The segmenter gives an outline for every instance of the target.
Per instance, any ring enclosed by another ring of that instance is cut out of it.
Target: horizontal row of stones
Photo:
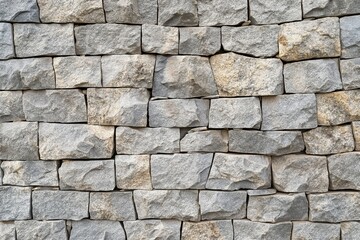
[[[33,219],[38,220],[55,220],[59,219],[78,220],[84,219],[126,221],[149,219],[174,219],[184,221],[196,221],[212,219],[242,219],[246,218],[252,221],[265,222],[304,221],[308,220],[316,222],[333,222],[356,221],[360,220],[360,212],[358,205],[360,198],[360,192],[345,191],[310,194],[300,193],[279,193],[267,195],[249,195],[244,191],[225,192],[221,191],[175,190],[144,190],[104,192],[92,192],[45,190],[33,190],[28,187],[0,186],[1,210],[0,220],[5,221]]]
[[[107,237],[106,239],[117,240],[159,239],[184,240],[192,240],[196,237],[202,237],[202,239],[243,240],[266,239],[286,240],[295,239],[316,239],[351,240],[359,238],[360,222],[343,222],[339,224],[318,223],[303,221],[285,222],[272,224],[268,223],[253,222],[246,220],[217,220],[198,222],[183,222],[176,220],[150,220],[124,221],[122,226],[118,221],[100,220],[91,220],[85,219],[78,221],[66,221],[62,220],[50,221],[39,221],[33,220],[9,222],[0,222],[0,238],[8,240],[16,240],[15,233],[18,240],[47,239],[53,239],[66,240],[68,235],[70,240],[76,240],[81,239],[94,240],[103,239],[103,235]]]
[[[284,61],[294,61],[307,59],[335,57],[350,58],[360,57],[360,15],[344,17],[321,18],[317,20],[288,23],[281,25],[246,26],[238,27],[225,26],[221,28],[213,27],[191,27],[181,28],[152,25],[96,24],[86,25],[62,24],[22,24],[0,23],[0,30],[2,34],[0,37],[1,59],[17,57],[78,55],[138,54],[142,53],[173,54],[213,55],[221,50],[221,44],[224,50],[260,57],[273,57],[277,55]]]

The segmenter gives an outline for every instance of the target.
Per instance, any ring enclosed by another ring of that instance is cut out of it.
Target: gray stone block
[[[318,240],[328,239],[335,240],[340,240],[340,224],[330,224],[322,223],[302,222],[294,222],[293,225],[292,235],[292,239],[302,239],[307,240],[305,239]]]
[[[340,60],[340,67],[342,80],[343,84],[343,89],[348,90],[360,88],[360,58],[356,58],[354,59]]]
[[[162,54],[178,54],[179,42],[179,29],[175,27],[170,27],[154,25],[144,24],[142,27],[142,49],[144,52]]]
[[[229,139],[227,130],[206,130],[208,131],[189,132],[181,139],[180,144],[180,148],[181,152],[228,152],[228,145]]]
[[[92,240],[97,240],[105,238],[108,240],[125,240],[126,236],[123,228],[119,222],[113,221],[106,221],[92,220],[84,219],[84,220],[72,222],[72,227],[70,235],[70,240],[77,240],[81,239]]]
[[[2,186],[0,187],[0,221],[4,221],[21,220],[31,219],[31,188],[27,187]]]
[[[264,240],[266,239],[287,240],[291,239],[292,229],[292,222],[287,222],[272,224],[268,223],[254,222],[246,220],[233,220],[234,230],[234,240],[250,240],[259,239]]]
[[[192,240],[196,236],[202,239],[216,239],[229,240],[233,240],[233,229],[232,222],[229,220],[219,220],[215,221],[209,221],[194,223],[196,222],[184,222],[183,225],[182,230],[181,239],[186,240]]]
[[[158,0],[158,24],[166,26],[198,26],[198,19],[197,0]]]
[[[18,240],[31,240],[35,239],[42,240],[48,239],[55,240],[62,240],[67,239],[67,233],[66,228],[65,221],[61,220],[57,221],[43,221],[30,220],[26,221],[15,221],[16,232],[16,236]]]
[[[341,224],[341,239],[344,240],[355,240],[359,238],[360,236],[360,223],[358,222],[344,222],[342,223]]]
[[[356,121],[352,122],[352,127],[353,135],[355,143],[355,150],[360,150],[360,121]]]
[[[6,0],[1,0],[0,3],[0,21],[19,22],[40,22],[39,15],[39,9],[36,0],[14,0],[10,1]]]
[[[0,48],[1,50],[0,55],[0,59],[7,59],[15,57],[14,47],[13,38],[13,34],[12,25],[9,23],[0,23],[0,34],[1,32],[0,39]],[[1,1],[0,3],[0,8],[1,6]]]
[[[124,226],[128,240],[149,239],[161,239],[176,240],[180,240],[180,235],[181,222],[174,220],[139,220],[137,221],[124,221]]]
[[[344,0],[340,1],[324,0],[302,0],[303,10],[303,16],[306,18],[316,17],[335,16],[349,15],[356,14],[360,13],[360,6],[358,1],[356,0]]]
[[[0,239],[7,240],[16,240],[16,237],[15,226],[14,222],[0,222]]]
[[[23,95],[21,91],[0,91],[0,122],[17,121],[25,120],[25,116],[24,114],[22,101],[23,97]]]

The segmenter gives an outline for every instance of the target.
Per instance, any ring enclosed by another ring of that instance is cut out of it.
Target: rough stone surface
[[[7,59],[15,57],[15,55],[13,43],[13,34],[12,25],[9,23],[0,23],[0,48],[1,50],[0,55],[0,59]],[[0,2],[0,6],[1,8],[1,4]]]
[[[53,59],[53,63],[56,77],[56,88],[68,88],[91,87],[101,87],[101,68],[100,57],[94,56],[72,56],[68,57],[57,57]]]
[[[280,28],[278,25],[267,25],[265,26],[254,26],[234,27],[230,27],[226,26],[222,27],[222,43],[225,50],[243,54],[251,55],[257,57],[270,57],[275,56],[278,52],[278,36]]]
[[[16,59],[4,61],[0,61],[0,90],[15,90],[36,89],[55,88],[55,78],[51,58],[45,57],[47,58],[38,58],[20,59]]]
[[[25,115],[24,115],[22,102],[23,96],[21,91],[0,91],[0,122],[16,121],[25,120]]]
[[[256,239],[263,240],[269,239],[284,240],[289,240],[291,237],[292,227],[292,223],[288,222],[272,224],[266,223],[254,222],[246,220],[236,220],[233,222],[234,228],[234,240],[252,240]]]
[[[318,156],[313,156],[303,154],[299,155],[289,155],[278,157],[272,157],[272,168],[273,186],[278,190],[284,192],[327,192],[329,187],[329,181],[328,174],[326,157]]]
[[[279,130],[302,129],[306,129],[313,128],[317,127],[316,110],[316,98],[314,94],[295,94],[291,95],[285,95],[270,97],[264,97],[262,100],[262,110],[263,118],[261,130]]]
[[[33,219],[40,220],[65,219],[74,220],[80,220],[88,217],[89,193],[85,192],[64,191],[40,190],[38,191],[33,191],[32,196],[32,209]]]
[[[97,191],[112,191],[115,187],[115,177],[114,160],[98,160],[96,161],[64,161],[59,169],[59,173],[60,187],[61,190],[74,190]]]
[[[358,222],[344,222],[342,223],[341,224],[341,239],[344,240],[354,240],[359,239],[360,231],[360,223]]]
[[[210,101],[201,99],[172,99],[168,100],[149,101],[149,127],[196,127],[207,126],[209,121],[209,109]],[[130,108],[133,112],[134,107]]]
[[[261,120],[262,120],[261,113],[261,107],[259,98],[253,97],[246,98],[231,98],[215,99],[211,100],[211,103],[209,115],[209,128],[252,128],[256,129],[260,128]]]
[[[294,222],[293,225],[292,235],[292,239],[317,240],[321,240],[325,239],[334,240],[340,240],[340,225],[338,224],[315,223],[310,222]]]
[[[15,228],[15,224],[12,222],[0,222],[0,239],[5,240],[15,240],[16,238]]]
[[[360,88],[360,58],[354,58],[356,59],[341,60],[340,63],[340,67],[342,80],[344,89],[347,90]]]
[[[71,55],[75,55],[75,51],[74,34],[73,30],[74,26],[73,24],[14,24],[14,40],[16,55],[18,57],[46,56],[54,56]]]
[[[10,122],[8,123],[0,123],[0,159],[13,160],[39,160],[38,149],[38,124],[34,122]]]
[[[175,98],[187,98],[207,96],[217,94],[217,90],[212,71],[208,58],[196,56],[175,56],[169,57],[161,56],[157,56],[154,79],[154,84],[152,92],[152,96]]]
[[[147,111],[150,95],[149,91],[145,89],[125,88],[100,88],[92,88],[87,90],[88,108],[88,121],[90,124],[111,125],[115,125],[139,127],[146,127],[147,123]]]
[[[84,219],[84,220],[72,222],[72,227],[70,236],[70,240],[76,240],[80,239],[93,240],[105,239],[110,240],[126,240],[124,229],[119,222],[111,221],[101,221]]]
[[[233,53],[226,53],[220,54],[211,57],[210,61],[216,83],[220,96],[224,97],[227,96],[248,96],[271,95],[278,95],[283,93],[283,77],[282,73],[283,67],[281,60],[277,59],[261,59],[248,57]]]
[[[121,0],[104,0],[104,8],[107,22],[112,23],[118,23],[141,24],[157,24],[157,0],[140,0],[142,1],[134,0],[127,1]]]
[[[284,194],[278,193],[278,194],[263,196],[250,196],[249,198],[247,212],[247,218],[252,221],[265,222],[279,222],[295,220],[308,220],[308,201],[306,197],[305,193],[289,194]]]
[[[185,221],[198,221],[200,217],[199,214],[199,205],[197,201],[198,197],[198,191],[194,190],[155,190],[151,191],[141,190],[134,190],[134,199],[137,211],[138,217],[140,219],[158,218],[163,219],[175,219]]]
[[[207,239],[212,239],[233,240],[233,228],[231,220],[219,220],[217,221],[208,221],[195,223],[193,222],[184,222],[183,224],[181,238],[184,240]]]
[[[247,195],[246,191],[235,191],[231,192],[219,191],[200,191],[199,196],[199,200],[201,216],[201,220],[222,219],[241,219],[246,217],[246,207]]]
[[[360,121],[354,121],[353,123],[352,121],[352,126],[353,134],[355,142],[355,150],[360,150]]]
[[[317,17],[334,16],[349,15],[353,14],[360,13],[360,6],[357,0],[344,0],[340,1],[324,0],[302,0],[303,8],[303,13],[304,17]]]
[[[76,42],[76,53],[79,55],[96,55],[117,54],[115,55],[124,54],[141,54],[141,26],[118,24],[94,24],[92,25],[88,25],[76,26],[74,30],[75,34]]]
[[[206,186],[207,189],[232,190],[243,189],[254,189],[269,188],[271,185],[271,178],[270,157],[257,155],[244,155],[232,154],[216,153]]]
[[[256,0],[251,0],[249,5],[250,11],[250,19],[253,24],[267,24],[288,22],[302,20],[302,8],[301,4],[302,4],[301,0],[294,0],[290,1],[284,0],[270,0],[266,1]]]
[[[359,192],[330,192],[322,194],[312,194],[308,195],[309,201],[309,221],[326,222],[339,222],[355,220],[360,220],[360,210],[359,206],[360,200],[360,196]]]
[[[62,124],[40,123],[39,132],[39,148],[41,159],[45,160],[47,159],[51,160],[64,159],[90,159],[111,158],[114,150],[114,127],[77,124]]]
[[[179,32],[178,28],[174,27],[159,26],[155,25],[144,24],[142,27],[142,49],[144,52],[162,54],[178,54],[179,43]]]
[[[181,152],[228,152],[228,145],[229,139],[227,130],[206,130],[208,131],[189,132],[181,139],[180,144],[180,148]]]
[[[270,189],[263,189],[251,190],[247,190],[248,196],[260,196],[269,195],[276,194],[277,192],[277,190],[272,188]]]
[[[155,64],[155,57],[151,55],[122,55],[120,56],[115,55],[111,56],[103,56],[101,60],[102,69],[103,85],[105,87],[123,87],[146,88],[151,88],[152,86],[153,75]]]
[[[195,154],[185,154],[163,155],[151,155],[151,175],[153,187],[156,189],[204,189],[207,179],[209,175],[211,164],[212,164],[213,154],[209,153],[205,154],[193,153]]]
[[[180,35],[179,50],[179,54],[200,55],[208,56],[214,54],[220,50],[221,46],[221,41],[220,28],[210,27],[190,27],[186,28],[180,28],[179,31]]]
[[[339,18],[323,18],[318,20],[289,23],[281,25],[281,28],[279,36],[279,55],[282,60],[287,61],[293,61],[317,58],[338,57],[341,53],[340,35],[339,26]]]
[[[244,153],[249,153],[271,155],[275,155],[275,156],[287,154],[300,152],[304,150],[304,143],[301,131],[265,131],[243,130],[237,129],[229,131],[229,151],[233,152]]]
[[[311,60],[292,63],[286,64],[284,66],[284,73],[285,93],[304,93],[327,92],[331,92],[337,90],[342,89],[342,83],[339,70],[339,64],[337,59],[322,59],[318,60]]]
[[[128,240],[149,239],[161,239],[176,240],[180,240],[180,234],[181,222],[174,220],[143,220],[141,221],[125,221],[124,226]]]
[[[16,231],[16,235],[18,240],[34,240],[32,239],[44,240],[48,239],[55,240],[60,240],[67,239],[67,233],[65,223],[66,222],[61,220],[57,221],[41,221],[31,220],[29,221],[16,221],[15,223]]]
[[[0,187],[0,221],[22,220],[31,219],[31,188],[25,187],[1,186]]]
[[[102,0],[82,0],[62,1],[60,2],[56,0],[38,0],[38,4],[40,9],[40,18],[43,23],[51,22],[66,23],[70,22],[81,23],[98,23],[105,22],[105,18],[104,13]]]
[[[179,152],[180,130],[173,128],[140,128],[118,127],[116,130],[116,150],[118,154],[143,154],[166,153],[170,153]]]
[[[197,4],[198,6],[197,0],[158,0],[158,24],[168,26],[198,26],[198,15]]]
[[[303,133],[306,149],[306,153],[309,154],[325,155],[346,152],[350,152],[354,150],[354,145],[355,145],[351,127],[350,125],[341,125],[343,126],[325,127],[320,127]]]
[[[21,22],[38,22],[40,21],[39,16],[39,9],[36,0],[13,0],[10,2],[7,0],[1,0],[0,3],[0,21]]]
[[[226,1],[218,0],[198,0],[198,4],[199,26],[212,26],[233,25],[237,25],[249,19],[247,17],[248,13],[248,5],[246,0],[230,0]]]
[[[57,163],[54,161],[2,161],[1,166],[3,173],[3,184],[9,185],[30,186],[58,186]]]
[[[132,192],[112,192],[108,193],[90,193],[90,204],[89,211],[91,220],[92,219],[115,220],[115,221],[134,220],[136,219],[134,204],[132,199],[133,195]]]
[[[87,120],[86,103],[85,96],[78,88],[73,90],[51,90],[29,91],[25,91],[23,94],[23,104],[24,110],[26,121],[62,122],[86,122]]]
[[[343,189],[345,190],[349,189],[360,190],[360,178],[359,180],[360,168],[359,164],[360,158],[360,153],[356,152],[352,152],[350,153],[346,153],[334,155],[328,157],[328,164],[330,183],[330,188],[333,190],[339,190]]]

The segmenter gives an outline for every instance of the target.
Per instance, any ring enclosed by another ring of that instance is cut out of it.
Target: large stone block
[[[233,240],[233,228],[231,220],[218,220],[216,221],[207,221],[195,223],[196,222],[184,222],[182,228],[181,239],[185,240],[204,239],[216,239],[229,240]]]
[[[57,163],[54,161],[30,161],[2,161],[1,166],[3,173],[3,184],[9,185],[28,186],[58,186]]]
[[[199,212],[198,195],[198,191],[194,190],[155,190],[151,191],[141,190],[134,190],[134,199],[137,212],[139,219],[150,219],[154,218],[167,219],[175,219],[183,221],[196,221],[200,220]]]
[[[209,121],[209,109],[210,101],[201,99],[168,99],[170,100],[165,100],[149,101],[149,127],[196,127],[207,126]]]
[[[214,76],[219,93],[220,96],[227,96],[231,97],[238,96],[250,96],[273,95],[278,95],[283,93],[283,65],[280,59],[261,59],[248,57],[233,53],[225,53],[223,54],[219,54],[211,57],[210,61]]]
[[[205,154],[193,153],[195,154],[185,154],[163,155],[151,155],[151,175],[153,187],[156,189],[204,189],[210,170],[213,158],[213,154],[209,153]]]
[[[227,130],[208,130],[206,131],[189,132],[180,140],[180,148],[181,152],[228,152],[228,145],[229,139]]]
[[[14,222],[0,222],[0,239],[7,240],[16,240],[16,237],[15,226]]]
[[[282,60],[287,61],[295,61],[316,58],[338,57],[341,53],[339,18],[323,18],[317,20],[288,23],[281,25],[281,28],[279,36],[279,55]]]
[[[70,236],[70,240],[77,240],[81,239],[92,240],[97,240],[105,238],[108,240],[125,240],[126,236],[123,228],[119,222],[115,221],[105,221],[91,220],[85,219],[80,221],[74,221],[70,224],[72,225]]]
[[[29,220],[27,221],[16,221],[15,223],[16,231],[16,235],[18,240],[31,240],[35,239],[42,240],[49,239],[54,240],[58,240],[67,239],[67,233],[66,228],[65,221],[61,220],[57,221],[43,221]]]
[[[180,240],[181,233],[180,235],[181,222],[174,220],[140,220],[136,221],[125,221],[124,226],[128,240],[149,239],[161,239],[176,240]]]
[[[118,127],[116,130],[116,152],[119,154],[143,154],[166,153],[172,153],[179,152],[180,130],[175,128],[140,128]]]
[[[285,95],[270,97],[262,97],[262,110],[263,118],[261,130],[281,130],[302,129],[317,128],[317,122],[316,115],[317,111],[316,100],[315,94],[293,94],[291,95]]]
[[[148,103],[150,96],[150,94],[148,90],[142,88],[138,89],[132,88],[92,88],[87,90],[88,108],[88,120],[89,124],[112,125],[116,125],[138,127],[146,127],[147,123],[147,115]]]
[[[196,56],[174,56],[170,57],[162,56],[157,56],[154,79],[154,84],[152,92],[153,96],[173,98],[189,98],[215,95],[217,94],[217,90],[212,71],[208,58]]]
[[[53,59],[53,63],[56,77],[56,88],[64,88],[101,87],[101,68],[100,57],[94,56],[71,56],[69,57],[57,57]]]
[[[284,73],[285,93],[304,93],[327,92],[331,92],[337,90],[342,89],[342,83],[339,70],[339,63],[337,59],[322,59],[318,60],[314,60],[302,61],[293,63],[285,64],[284,67]]]
[[[269,25],[265,26],[256,26],[234,27],[222,26],[222,42],[224,50],[238,53],[243,54],[251,55],[257,57],[270,57],[275,56],[278,52],[278,36],[280,28],[278,25]]]
[[[23,107],[22,103],[23,95],[21,91],[0,91],[0,122],[17,121],[25,120],[25,116],[23,111]]]
[[[260,128],[261,120],[262,120],[261,113],[261,107],[259,98],[255,97],[249,97],[245,98],[228,98],[212,99],[210,108],[209,117],[209,128],[252,128],[256,129]]]
[[[71,55],[75,55],[74,30],[73,32],[74,24],[14,24],[14,40],[16,56],[19,57],[46,56],[54,56]]]
[[[94,24],[92,25],[86,25],[76,26],[74,30],[75,34],[76,42],[76,53],[79,55],[102,55],[117,54],[115,55],[124,54],[141,54],[141,26],[132,25],[116,24]]]
[[[4,61],[0,61],[0,90],[15,90],[36,89],[55,88],[55,80],[54,71],[52,65],[52,59],[47,57],[45,58],[39,58],[17,59],[10,60]]]
[[[62,1],[60,2],[56,0],[38,0],[38,4],[40,9],[40,16],[41,22],[45,23],[49,22],[66,23],[70,22],[81,23],[98,23],[105,22],[105,19],[102,0],[80,0]]]
[[[248,155],[232,154],[216,153],[213,162],[209,177],[206,185],[206,189],[232,190],[245,189],[250,189],[269,188],[271,185],[271,170],[270,157],[257,155]]]
[[[341,239],[344,240],[354,240],[359,239],[360,235],[360,223],[358,222],[344,222],[342,223],[341,224]]]
[[[343,84],[343,89],[348,90],[360,88],[360,58],[356,58],[354,59],[340,60],[340,67],[342,80]]]
[[[197,0],[158,0],[158,24],[168,26],[197,26],[198,24]]]
[[[111,158],[114,151],[114,128],[109,126],[99,126],[80,124],[62,124],[40,123],[39,132],[39,146],[40,156],[42,160],[73,159],[92,159]]]
[[[142,51],[150,53],[165,54],[178,54],[179,43],[179,29],[175,27],[170,27],[154,25],[144,24],[142,27]]]
[[[103,79],[102,80],[104,87],[115,87],[148,88],[152,88],[152,84],[154,72],[155,62],[155,56],[151,55],[115,55],[113,56],[104,56],[101,58],[102,74]]]
[[[272,224],[268,223],[254,222],[246,220],[233,220],[234,230],[234,240],[252,240],[256,239],[267,240],[265,239],[287,240],[291,239],[292,229],[292,223],[288,222]]]
[[[303,15],[305,18],[318,17],[335,16],[350,15],[360,13],[360,6],[358,1],[356,0],[344,0],[340,1],[324,0],[302,0],[303,11]]]
[[[289,194],[284,194],[278,193],[278,194],[263,196],[249,196],[248,206],[247,211],[247,218],[252,221],[265,222],[278,222],[298,220],[308,220],[308,201],[306,197],[305,193]]]
[[[302,154],[297,155],[289,155],[278,157],[272,157],[272,168],[273,186],[278,190],[282,192],[327,192],[329,187],[329,182],[327,164],[326,157],[318,156],[313,156]]]
[[[294,222],[293,225],[292,235],[292,239],[299,239],[324,240],[322,239],[340,240],[340,224],[329,224],[323,223],[301,222]]]
[[[115,187],[115,175],[114,160],[98,160],[94,161],[64,161],[59,169],[59,173],[60,187],[61,190],[71,190],[94,191],[112,191]]]
[[[222,219],[241,219],[246,217],[246,211],[247,195],[246,191],[234,191],[230,192],[220,191],[207,191],[203,190],[205,191],[200,191],[199,196],[199,200],[201,216],[201,220]]]
[[[0,3],[0,21],[19,22],[38,22],[40,21],[39,16],[39,9],[36,0],[11,0],[13,1],[5,0],[1,0]]]
[[[306,148],[306,153],[308,154],[325,155],[346,152],[350,152],[354,150],[354,137],[353,137],[351,125],[341,125],[343,126],[324,127],[320,127],[303,133],[304,140]]]
[[[0,59],[7,59],[15,57],[14,47],[13,40],[13,34],[12,25],[9,23],[0,23],[0,48],[1,50],[0,55]],[[1,6],[1,1],[0,3],[0,8]]]
[[[38,191],[33,191],[32,196],[32,209],[33,219],[40,220],[65,219],[74,220],[80,220],[84,218],[88,218],[89,192],[62,191],[40,190]]]
[[[303,151],[305,147],[301,131],[265,131],[243,130],[237,129],[235,130],[229,130],[229,151],[233,152],[244,153],[249,153],[271,155],[282,155],[291,153],[295,153]]]
[[[31,188],[27,187],[0,186],[0,221],[22,220],[31,219]]]
[[[9,160],[39,160],[38,149],[38,124],[34,122],[13,122],[11,123],[0,123],[0,150],[0,159]]]
[[[73,90],[51,90],[29,91],[25,91],[23,94],[23,106],[26,120],[29,121],[58,122],[87,122],[87,114],[85,94],[78,90]]]

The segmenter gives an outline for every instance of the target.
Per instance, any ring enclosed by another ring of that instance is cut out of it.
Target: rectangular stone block
[[[229,220],[216,220],[216,221],[192,222],[184,222],[183,221],[181,238],[184,240],[190,240],[194,239],[194,236],[200,236],[204,238],[211,239],[233,240],[233,226],[231,221]]]
[[[180,148],[181,152],[228,152],[228,145],[229,139],[227,130],[206,130],[208,131],[203,131],[189,132],[181,139],[180,144]]]
[[[174,153],[179,152],[180,129],[174,128],[138,128],[120,127],[116,127],[116,152],[119,154],[144,154],[167,153]]]
[[[92,25],[88,25],[76,26],[74,30],[75,34],[76,42],[76,55],[102,55],[117,54],[115,55],[124,54],[141,54],[141,26],[130,25],[116,24],[94,24]]]
[[[149,101],[149,126],[152,127],[196,127],[207,126],[209,122],[209,109],[210,101],[202,99],[168,99],[170,100],[165,100]]]
[[[67,239],[67,232],[66,228],[65,221],[61,220],[57,221],[43,221],[30,220],[26,221],[15,221],[16,233],[17,239],[21,240],[46,239],[58,240],[63,239]]]
[[[13,38],[13,34],[12,25],[9,23],[0,23],[0,48],[1,50],[0,55],[0,59],[7,59],[15,57],[14,47]],[[0,3],[0,8],[1,6],[1,1]]]
[[[23,107],[22,103],[23,95],[21,91],[0,91],[0,122],[17,121],[25,120],[25,116],[23,111]]]
[[[89,217],[88,211],[89,201],[89,192],[62,191],[40,190],[38,191],[33,191],[32,196],[32,209],[33,219],[41,220],[65,219],[70,220],[79,220]]]
[[[343,85],[344,90],[348,90],[360,88],[360,58],[356,58],[354,59],[340,60],[340,68]]]
[[[360,6],[358,1],[356,0],[344,0],[340,1],[324,0],[302,0],[303,8],[303,14],[305,18],[315,17],[336,16],[349,15],[356,14],[360,13]]]
[[[291,239],[292,229],[292,222],[287,222],[272,224],[268,223],[254,222],[246,220],[233,220],[234,230],[234,240],[243,240],[266,239],[287,240]]]
[[[323,223],[301,222],[294,222],[293,224],[292,237],[294,239],[312,239],[316,240],[329,239],[340,240],[340,224],[329,224]]]
[[[142,51],[149,53],[166,54],[178,54],[179,44],[179,29],[176,27],[171,27],[154,25],[144,24],[142,27]]]
[[[22,220],[31,219],[31,188],[27,187],[0,186],[0,221],[5,221]]]
[[[96,160],[92,161],[64,161],[59,169],[59,173],[60,187],[61,190],[70,190],[93,191],[112,191],[115,187],[115,175],[114,160]]]
[[[88,110],[88,120],[89,124],[110,125],[141,127],[146,127],[147,123],[147,112],[150,95],[149,91],[145,89],[125,88],[91,88],[87,90]]]
[[[34,89],[38,89],[55,88],[55,80],[54,71],[52,65],[52,58],[47,57],[45,58],[37,58],[19,59],[15,59],[4,61],[0,61],[0,90],[17,90]]]
[[[180,235],[181,222],[174,220],[140,220],[136,221],[125,221],[124,226],[128,240],[149,239],[157,239],[155,238],[163,239],[180,240]]]
[[[151,191],[141,190],[134,190],[134,199],[137,212],[139,219],[150,219],[154,218],[167,219],[174,219],[182,221],[198,221],[200,217],[199,215],[198,190],[155,190]]]
[[[46,56],[54,56],[71,55],[75,55],[74,30],[74,24],[14,24],[14,37],[16,56],[19,57]]]
[[[10,122],[8,123],[0,123],[0,150],[0,159],[7,160],[39,160],[38,149],[38,123],[34,122]]]
[[[71,222],[71,227],[70,240],[86,239],[87,240],[96,240],[104,238],[112,239],[117,240],[125,240],[126,236],[123,228],[119,221],[94,220],[84,219],[85,220]]]
[[[197,26],[198,24],[197,0],[158,0],[158,25],[171,26]]]
[[[16,237],[15,226],[14,222],[0,222],[0,239],[7,240],[16,240]]]
[[[111,158],[114,151],[114,128],[109,126],[99,126],[80,124],[64,124],[40,123],[39,132],[39,150],[41,159],[46,160],[71,159],[92,159]]]
[[[39,9],[36,0],[14,0],[10,1],[6,0],[0,0],[0,21],[19,22],[40,22],[39,15]]]
[[[53,63],[56,77],[56,88],[67,88],[98,87],[102,87],[101,78],[101,66],[100,57],[96,56],[71,56],[69,57],[57,57],[53,59]]]
[[[359,238],[360,230],[360,223],[358,222],[344,222],[340,224],[341,226],[341,239],[344,240],[354,240]]]
[[[23,98],[23,103],[25,118],[28,121],[58,122],[87,122],[87,116],[85,94],[78,89],[74,90],[51,90],[29,91],[24,91]]]
[[[58,186],[57,161],[26,161],[2,161],[1,166],[3,173],[3,184],[9,185],[28,186]]]

